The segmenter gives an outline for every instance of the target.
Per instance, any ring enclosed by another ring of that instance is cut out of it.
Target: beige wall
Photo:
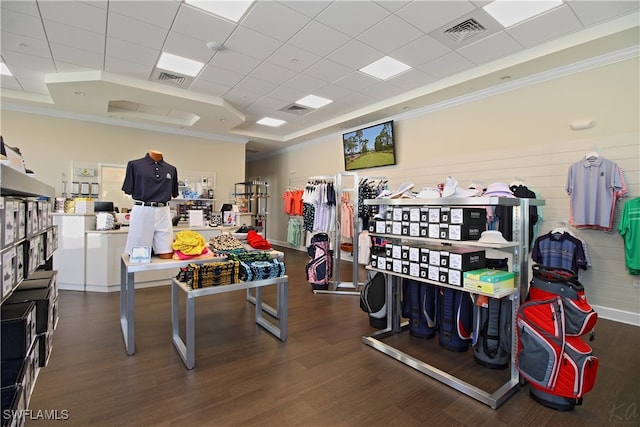
[[[569,198],[565,191],[566,178],[569,166],[578,161],[589,151],[599,148],[603,156],[618,163],[624,173],[629,195],[618,204],[618,213],[624,200],[640,196],[640,111],[639,62],[636,58],[525,87],[505,93],[411,118],[396,119],[398,165],[359,171],[359,176],[386,176],[394,189],[401,182],[414,182],[417,188],[441,183],[449,174],[465,186],[473,180],[480,180],[486,185],[495,182],[512,182],[515,176],[524,178],[527,185],[546,201],[540,232],[545,233],[569,221]],[[343,171],[341,135],[335,135],[246,165],[248,177],[259,176],[270,183],[271,200],[268,230],[270,240],[286,243],[287,219],[279,197],[289,185],[303,187],[309,175],[334,175]],[[620,234],[591,230],[572,230],[587,242],[593,263],[583,280],[591,302],[600,308],[599,315],[640,324],[640,283],[625,271],[623,244]],[[590,130],[574,131],[569,129],[569,122],[592,118],[598,124]]]
[[[245,144],[225,142],[124,127],[3,110],[1,131],[6,144],[20,148],[27,167],[36,173],[37,178],[55,187],[57,196],[61,194],[62,173],[66,173],[69,183],[73,165],[88,166],[102,164],[126,166],[127,161],[143,157],[149,150],[155,149],[162,152],[166,161],[178,168],[178,176],[180,180],[189,172],[207,172],[216,177],[216,207],[228,201],[230,193],[234,192],[234,183],[244,181],[245,171]]]

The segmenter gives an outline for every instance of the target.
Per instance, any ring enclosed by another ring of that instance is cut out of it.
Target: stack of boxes
[[[373,233],[458,241],[478,240],[482,232],[486,230],[487,218],[486,208],[468,207],[420,207],[416,206],[402,207],[395,206],[387,209],[385,219],[379,219],[370,222],[369,231]]]
[[[53,225],[53,213],[51,204],[45,201],[7,197],[0,197],[0,249],[0,258],[2,262],[2,277],[0,277],[0,296],[4,300],[19,283],[47,261],[58,247],[57,227]]]
[[[493,293],[514,287],[514,273],[497,270],[486,269],[486,254],[485,249],[456,245],[456,241],[477,241],[486,227],[486,209],[481,207],[413,206],[389,206],[383,219],[377,219],[370,222],[369,231],[376,234],[399,236],[386,244],[384,253],[371,253],[371,267],[409,276],[458,287],[477,292]],[[420,238],[447,240],[441,244],[432,241],[422,242]]]
[[[53,224],[53,210],[49,201],[15,197],[0,197],[0,259],[1,263],[0,294],[2,300],[1,313],[1,349],[0,354],[2,377],[2,405],[4,421],[18,425],[23,422],[21,410],[27,409],[33,387],[38,371],[46,362],[51,350],[51,338],[57,313],[57,297],[56,274],[52,271],[35,272],[38,268],[49,260],[57,247],[57,228]]]
[[[488,293],[494,293],[508,289],[513,289],[515,285],[515,274],[512,272],[484,268],[476,270],[468,271],[464,273],[463,287],[468,290],[473,291],[478,291]]]
[[[412,242],[413,243],[387,243],[384,254],[372,254],[371,263],[372,267],[397,273],[459,287],[463,286],[462,275],[465,271],[480,269],[486,266],[485,250],[477,248],[472,248],[453,246],[424,245]]]
[[[36,320],[36,307],[34,302],[25,302],[18,304],[3,304],[1,310],[1,342],[2,348],[0,365],[1,365],[2,404],[3,414],[7,409],[13,410],[12,415],[27,408],[39,368],[39,353],[37,349]]]

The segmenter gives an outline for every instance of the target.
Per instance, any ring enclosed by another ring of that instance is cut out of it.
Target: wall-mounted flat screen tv
[[[395,151],[394,128],[393,120],[343,134],[343,149],[345,169],[347,171],[393,165],[396,165]]]

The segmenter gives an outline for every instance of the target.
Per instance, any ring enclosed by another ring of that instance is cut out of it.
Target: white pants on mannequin
[[[169,254],[173,252],[171,245],[173,241],[173,233],[170,209],[168,206],[162,207],[144,206],[134,205],[131,210],[130,223],[125,252],[130,255],[133,247],[140,246],[151,246],[155,254]]]

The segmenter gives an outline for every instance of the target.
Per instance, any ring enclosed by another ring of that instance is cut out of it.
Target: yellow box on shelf
[[[463,273],[463,287],[468,290],[473,290],[488,293],[494,293],[501,290],[510,289],[514,288],[515,282],[515,273],[501,270],[486,269],[470,270]]]

